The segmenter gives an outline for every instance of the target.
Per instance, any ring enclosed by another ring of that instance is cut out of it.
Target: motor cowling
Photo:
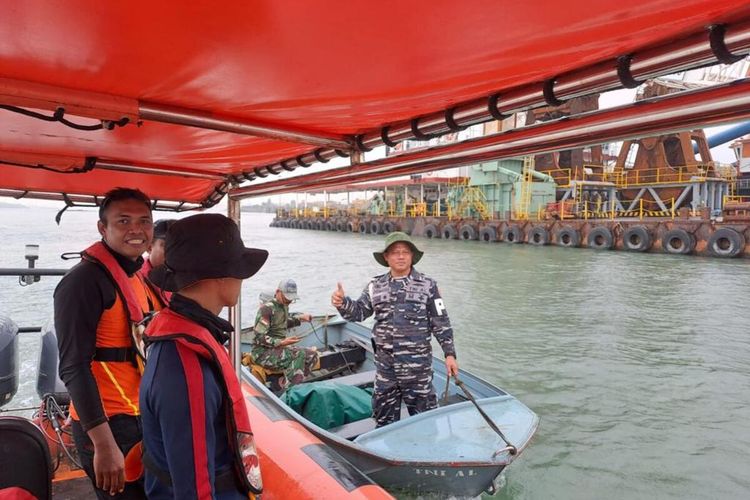
[[[68,399],[68,393],[66,388],[59,376],[59,355],[56,332],[51,322],[42,329],[43,333],[41,338],[36,390],[39,397],[42,398],[47,394],[51,394],[59,401],[64,401]]]
[[[0,315],[0,408],[11,401],[17,391],[19,382],[18,347],[18,327],[10,318]]]

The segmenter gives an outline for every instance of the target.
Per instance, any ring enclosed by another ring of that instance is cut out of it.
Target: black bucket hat
[[[269,253],[265,250],[245,247],[242,241],[239,229],[231,219],[220,214],[199,214],[176,221],[169,227],[165,250],[165,264],[152,270],[149,277],[156,285],[167,291],[178,291],[201,280],[230,277],[244,279],[251,277],[261,268],[267,259]]]

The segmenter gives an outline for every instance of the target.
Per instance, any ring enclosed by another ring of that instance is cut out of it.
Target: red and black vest
[[[182,360],[189,392],[193,392],[191,385],[191,379],[203,380],[197,356],[208,360],[221,372],[221,385],[226,403],[226,422],[230,448],[234,454],[233,466],[237,477],[245,489],[245,493],[259,494],[262,490],[262,481],[259,461],[240,383],[232,366],[227,351],[205,328],[167,308],[159,313],[150,323],[145,334],[148,343],[163,341],[174,341]]]

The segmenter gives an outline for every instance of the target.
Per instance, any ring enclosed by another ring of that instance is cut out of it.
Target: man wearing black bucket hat
[[[268,254],[265,250],[245,248],[236,225],[229,218],[216,214],[199,214],[175,222],[168,231],[165,265],[152,271],[150,277],[166,291],[173,292],[170,305],[154,318],[147,329],[148,361],[141,385],[140,400],[142,416],[146,491],[149,498],[198,498],[239,499],[261,492],[260,471],[248,416],[240,386],[224,345],[233,326],[218,316],[224,307],[236,305],[243,280],[255,274],[266,261]]]
[[[140,272],[147,277],[152,269],[164,264],[165,252],[165,245],[168,228],[177,220],[173,219],[161,219],[154,222],[153,231],[153,238],[148,250],[148,257],[144,259],[143,265]]]
[[[389,268],[389,272],[373,278],[356,301],[346,296],[340,282],[330,301],[348,321],[361,321],[374,314],[373,338],[375,349],[376,377],[373,398],[373,415],[379,427],[399,420],[402,400],[411,415],[435,408],[438,402],[432,383],[432,351],[430,341],[432,334],[438,340],[444,353],[447,372],[453,376],[458,373],[452,330],[444,304],[434,280],[417,271],[413,266],[424,256],[406,233],[393,232],[387,236],[383,251],[372,253],[378,263]]]

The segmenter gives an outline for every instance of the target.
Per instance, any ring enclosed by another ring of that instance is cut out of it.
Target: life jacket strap
[[[137,362],[137,353],[133,347],[96,347],[93,359],[94,361],[107,362],[130,362],[134,364]]]

